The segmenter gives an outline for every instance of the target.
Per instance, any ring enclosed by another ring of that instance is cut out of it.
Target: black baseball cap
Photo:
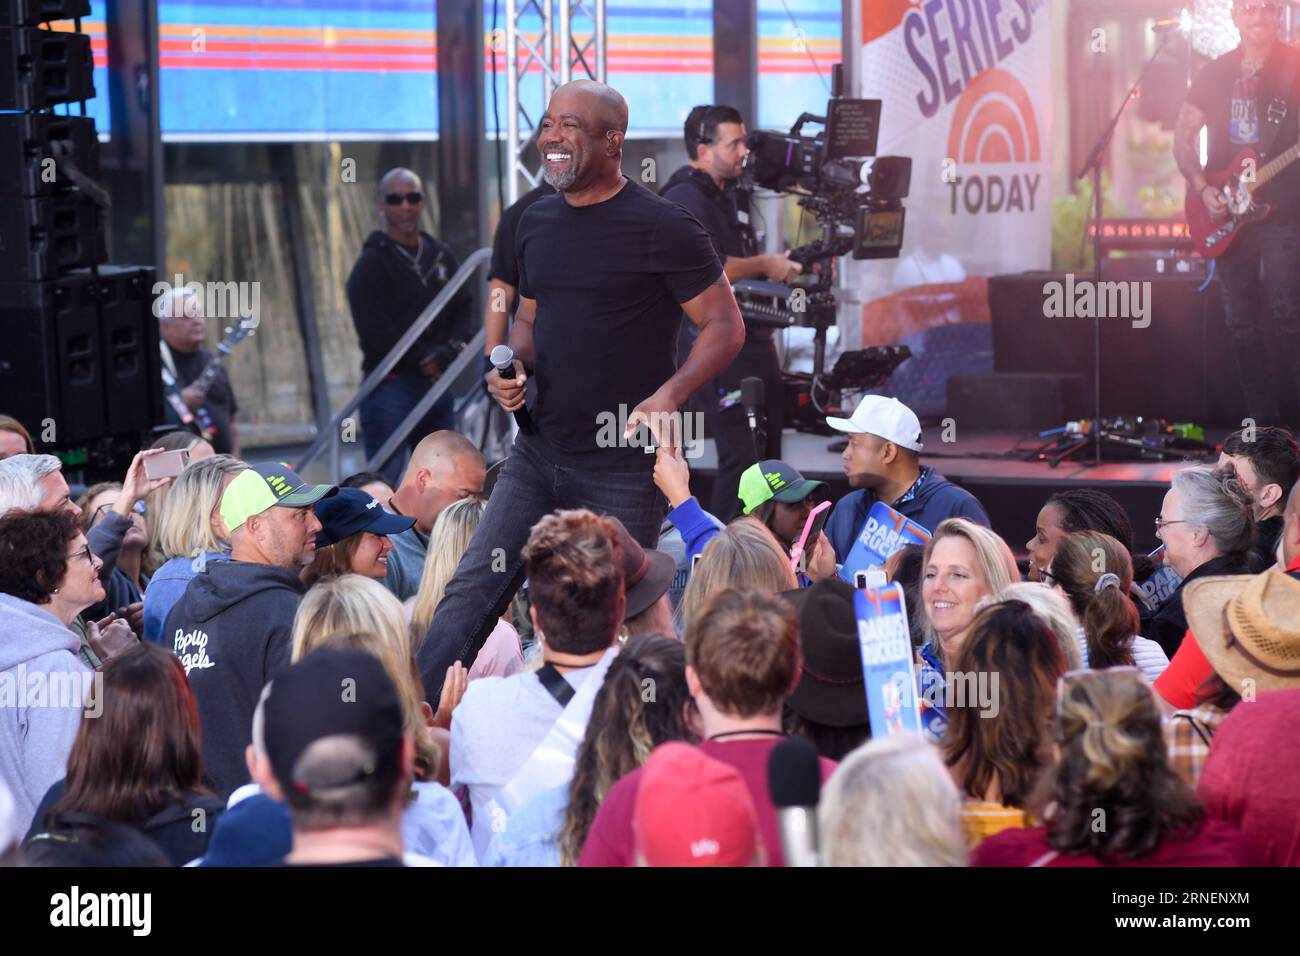
[[[316,536],[316,547],[321,548],[334,544],[362,531],[385,535],[400,533],[412,527],[416,518],[392,514],[384,509],[380,502],[362,490],[353,488],[340,488],[336,495],[321,500],[315,507],[315,514],[323,526]]]
[[[291,803],[293,796],[355,784],[367,778],[377,776],[400,759],[404,727],[403,712],[396,688],[378,658],[360,651],[323,648],[313,652],[274,678],[263,706],[262,734],[266,752],[276,778]],[[353,762],[312,769],[312,777],[305,777],[300,759],[315,742],[334,736],[357,737],[365,746]]]

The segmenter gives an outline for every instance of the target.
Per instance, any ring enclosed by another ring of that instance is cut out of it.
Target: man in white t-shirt
[[[450,757],[451,785],[468,787],[472,811],[471,834],[480,859],[494,833],[504,829],[508,814],[496,799],[544,739],[576,691],[580,689],[616,639],[624,611],[624,559],[616,522],[583,509],[550,514],[534,526],[524,550],[533,628],[543,647],[543,666],[539,671],[473,680],[452,717]]]

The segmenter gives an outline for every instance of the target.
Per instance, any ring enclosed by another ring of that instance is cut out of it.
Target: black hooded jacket
[[[424,232],[418,264],[413,262],[384,231],[374,231],[366,240],[361,254],[348,277],[346,288],[352,316],[363,354],[362,369],[366,375],[373,371],[460,267],[457,259],[447,246]],[[393,369],[394,373],[420,375],[419,361],[432,354],[441,369],[447,368],[474,332],[473,296],[468,281]]]
[[[196,698],[202,728],[205,777],[213,791],[223,797],[249,780],[244,751],[251,741],[252,718],[264,685],[289,666],[293,618],[305,589],[297,573],[275,566],[235,560],[209,563],[195,576],[164,622],[163,641],[181,659]]]

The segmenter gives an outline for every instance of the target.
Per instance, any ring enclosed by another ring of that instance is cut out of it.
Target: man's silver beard
[[[563,192],[571,188],[575,181],[576,177],[576,171],[571,161],[565,172],[561,174],[553,176],[548,167],[543,164],[543,177],[546,182],[559,192]]]

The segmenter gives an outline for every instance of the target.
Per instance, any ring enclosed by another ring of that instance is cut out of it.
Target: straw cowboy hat
[[[1184,605],[1189,626],[1206,658],[1219,676],[1238,693],[1246,679],[1253,680],[1257,691],[1300,687],[1300,581],[1280,571],[1271,570],[1255,576],[1236,575],[1207,577],[1189,582],[1184,591]]]

